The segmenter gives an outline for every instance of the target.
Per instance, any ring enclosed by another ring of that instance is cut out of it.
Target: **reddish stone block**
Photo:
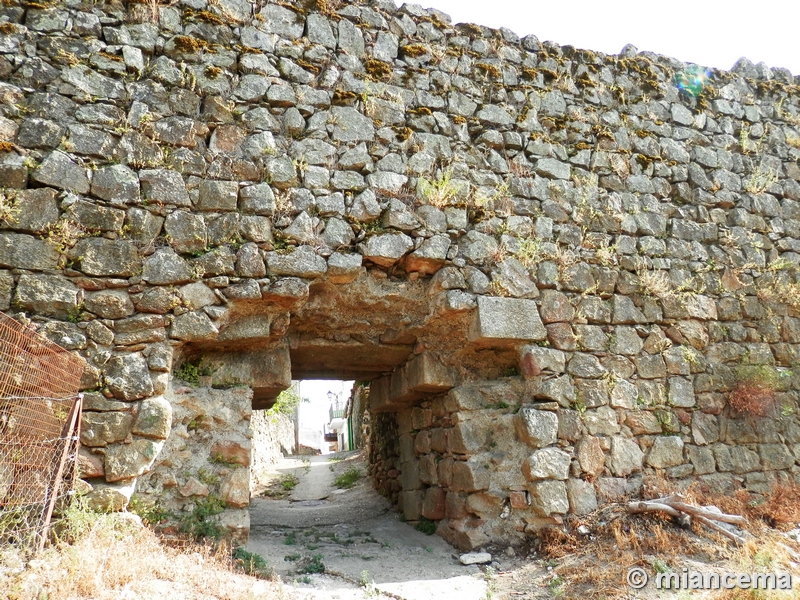
[[[445,507],[445,512],[448,519],[460,519],[467,516],[466,505],[466,495],[453,492],[449,492],[446,494]]]
[[[432,520],[439,520],[444,518],[446,514],[446,492],[441,488],[437,486],[433,486],[428,488],[425,492],[424,499],[422,503],[421,513],[423,517]]]
[[[240,443],[232,441],[222,441],[214,444],[211,448],[210,457],[213,461],[231,463],[246,466],[250,465],[250,447],[249,443]]]
[[[528,502],[527,495],[525,491],[511,491],[509,496],[510,498],[510,504],[512,509],[523,509],[523,510],[528,508]]]

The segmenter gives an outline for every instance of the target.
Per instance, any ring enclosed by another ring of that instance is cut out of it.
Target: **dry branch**
[[[744,538],[732,532],[727,530],[715,522],[700,515],[695,515],[695,517],[700,523],[730,539],[740,546],[745,544]]]
[[[739,545],[745,544],[744,538],[726,529],[716,522],[721,522],[742,525],[746,524],[747,520],[743,516],[712,512],[705,508],[691,505],[684,502],[683,495],[675,494],[670,496],[647,501],[637,501],[628,503],[626,508],[628,513],[663,512],[676,518],[682,526],[689,526],[692,517],[705,526],[727,537]]]
[[[638,513],[659,511],[664,512],[674,517],[679,518],[684,515],[678,510],[664,503],[652,501],[640,501],[636,502],[630,502],[627,506],[627,511],[630,513]]]

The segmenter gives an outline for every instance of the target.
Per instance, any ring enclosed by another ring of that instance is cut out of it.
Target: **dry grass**
[[[781,370],[765,365],[740,365],[736,370],[736,386],[730,392],[728,396],[728,405],[737,413],[755,417],[769,417],[777,414],[778,406],[776,391],[785,390],[791,373],[787,370]]]
[[[514,160],[508,160],[509,172],[511,176],[523,178],[528,178],[533,176],[533,171],[531,165],[522,163],[522,162]]]
[[[670,299],[675,297],[675,292],[667,272],[659,270],[648,270],[643,268],[637,270],[637,276],[639,280],[640,291],[644,294],[653,296],[660,299]]]
[[[773,414],[775,409],[775,390],[767,386],[757,382],[740,382],[729,394],[728,399],[728,403],[737,413],[763,417]]]
[[[763,169],[759,166],[751,175],[749,179],[743,184],[744,190],[752,194],[760,194],[765,192],[780,179],[776,172]]]
[[[90,232],[80,224],[74,221],[67,219],[63,219],[50,226],[46,233],[46,238],[56,249],[61,255],[65,252],[76,245],[79,240],[87,236]]]
[[[564,597],[607,598],[629,598],[629,590],[625,584],[627,572],[634,567],[641,567],[652,573],[654,569],[667,567],[680,568],[686,564],[687,559],[716,561],[730,558],[731,554],[723,540],[700,538],[691,531],[681,529],[671,523],[668,517],[656,515],[624,515],[610,522],[593,524],[589,527],[593,532],[592,539],[568,534],[559,546],[551,544],[546,547],[548,552],[564,553],[559,565],[555,569],[556,574],[564,580]],[[575,553],[570,550],[576,546],[581,546]]]
[[[542,256],[541,242],[538,238],[524,238],[514,255],[517,260],[526,267],[530,268],[536,265],[543,259]]]
[[[182,550],[165,546],[154,533],[138,524],[133,519],[118,515],[101,515],[79,512],[67,519],[68,527],[60,529],[62,540],[26,564],[19,553],[9,549],[0,554],[0,597],[15,600],[42,598],[52,600],[93,599],[175,598],[243,600],[258,597],[281,599],[290,597],[279,583],[261,580],[235,573],[229,552],[223,547],[218,548],[191,546]],[[23,566],[24,570],[13,572]]]
[[[504,243],[500,243],[493,251],[488,254],[487,261],[488,263],[494,265],[498,264],[504,261],[510,254],[508,248]]]
[[[787,305],[796,310],[800,310],[800,283],[790,282],[782,280],[768,282],[765,285],[759,286],[756,293],[759,299],[766,303],[782,303]]]
[[[696,524],[690,529],[681,529],[669,516],[655,513],[628,515],[621,506],[609,506],[589,516],[572,519],[568,530],[553,529],[540,532],[539,553],[549,561],[556,558],[558,565],[552,570],[559,582],[558,595],[565,598],[605,599],[630,598],[631,589],[625,584],[628,570],[634,567],[642,567],[653,576],[656,571],[689,569],[712,572],[791,572],[797,578],[797,563],[800,559],[800,547],[772,527],[796,527],[800,520],[800,485],[778,486],[767,500],[760,502],[744,490],[728,495],[713,495],[695,483],[684,492],[686,501],[692,504],[717,507],[726,513],[744,515],[748,520],[747,530],[752,536],[740,549],[732,545],[726,539]],[[727,589],[723,594],[705,595],[701,597],[726,600],[797,597],[770,592],[766,595],[741,595]],[[649,498],[674,493],[666,479],[650,479],[643,495]],[[592,533],[591,537],[574,534],[579,525],[587,525]]]
[[[540,543],[539,550],[545,555],[551,558],[561,558],[579,550],[581,546],[580,542],[575,536],[556,528],[547,528],[542,531],[540,535]]]
[[[445,169],[442,173],[440,178],[436,179],[429,179],[425,177],[420,177],[418,184],[418,191],[421,198],[429,204],[441,209],[447,206],[456,198],[463,193],[462,187],[451,180],[452,174],[452,169]]]
[[[0,192],[0,222],[8,224],[16,223],[18,220],[20,209],[16,204],[16,200],[13,196],[13,193],[9,190],[4,193]]]
[[[781,529],[797,526],[800,522],[800,484],[776,486],[768,499],[763,503],[752,506],[750,510],[753,516],[758,516],[774,527]]]

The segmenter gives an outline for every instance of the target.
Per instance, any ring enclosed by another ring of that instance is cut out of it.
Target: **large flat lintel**
[[[327,378],[336,379],[372,380],[386,373],[392,372],[396,367],[406,361],[413,348],[409,345],[345,342],[338,342],[322,339],[308,341],[304,340],[290,349],[293,377],[296,379]]]
[[[221,386],[245,385],[253,388],[253,409],[270,408],[279,393],[291,386],[291,366],[288,348],[284,346],[263,350],[207,352],[203,354],[203,362],[212,368],[212,385]]]

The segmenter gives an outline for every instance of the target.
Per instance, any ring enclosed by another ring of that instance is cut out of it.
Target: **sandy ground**
[[[463,566],[458,560],[459,552],[437,536],[424,535],[398,519],[398,515],[390,509],[389,503],[372,489],[366,476],[366,465],[359,455],[350,452],[345,460],[332,462],[327,456],[304,457],[289,457],[277,466],[277,473],[293,473],[301,480],[287,500],[254,498],[251,504],[251,534],[247,549],[264,557],[299,598],[334,598],[345,599],[370,598],[392,598],[406,600],[482,600],[487,598],[487,577],[478,566]],[[352,465],[365,474],[352,489],[343,490],[335,488],[334,479]],[[325,565],[325,574],[305,574],[298,572],[316,556]]]

